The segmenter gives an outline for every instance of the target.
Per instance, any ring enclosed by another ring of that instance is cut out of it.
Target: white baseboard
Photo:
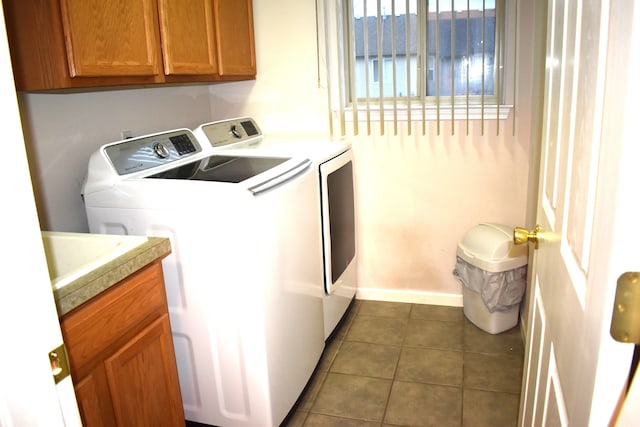
[[[370,300],[392,302],[411,303],[463,307],[463,299],[462,294],[450,294],[424,291],[408,290],[397,290],[370,288],[358,288],[356,292],[356,299],[363,300]]]

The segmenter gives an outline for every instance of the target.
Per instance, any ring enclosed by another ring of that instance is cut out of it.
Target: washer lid
[[[214,155],[202,159],[198,161],[185,164],[147,177],[148,178],[194,180],[234,183],[241,182],[258,175],[283,163],[291,159],[288,158],[262,157],[227,156]]]
[[[481,223],[468,231],[464,236],[462,242],[458,243],[457,256],[475,266],[491,272],[498,272],[510,270],[527,264],[527,247],[524,245],[514,245],[512,235],[512,227],[500,224],[486,223]]]

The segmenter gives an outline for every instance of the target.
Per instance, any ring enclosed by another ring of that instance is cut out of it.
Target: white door
[[[0,105],[2,112],[2,148],[3,164],[0,168],[0,198],[2,205],[0,212],[0,222],[2,229],[0,244],[0,425],[5,427],[56,426],[75,426],[81,424],[70,376],[63,380],[56,386],[52,377],[48,353],[62,343],[62,339],[49,279],[30,178],[8,51],[2,8],[0,3]]]
[[[637,37],[640,26],[637,10],[640,6],[632,0],[548,0],[547,52],[541,162],[537,220],[542,229],[539,248],[532,257],[532,290],[529,302],[529,327],[519,422],[521,426],[606,426],[612,419],[625,386],[630,365],[632,345],[617,343],[610,337],[609,330],[617,277],[626,271],[640,271],[640,233],[636,224],[640,206],[637,202],[640,179],[640,143],[635,126],[640,120],[633,108],[639,96],[637,78],[639,50]]]

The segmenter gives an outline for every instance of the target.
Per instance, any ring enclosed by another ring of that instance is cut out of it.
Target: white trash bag
[[[457,256],[456,264],[453,274],[462,285],[480,294],[483,301],[491,313],[498,311],[508,311],[516,304],[520,303],[524,294],[526,285],[527,267],[526,265],[510,270],[501,272],[490,272],[474,266]]]

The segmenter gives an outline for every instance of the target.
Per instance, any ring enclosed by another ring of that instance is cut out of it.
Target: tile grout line
[[[466,317],[463,309],[462,330],[462,335],[461,339],[462,343],[462,373],[461,390],[460,413],[460,419],[459,426],[464,427],[464,415],[465,409],[464,410],[465,387],[465,376],[466,364],[465,360],[466,346],[466,342],[465,335],[466,327],[465,320],[466,322]]]
[[[403,351],[409,327],[412,312],[414,308],[414,304],[410,304],[409,312],[407,318],[407,322],[404,329],[403,334],[402,341],[400,344],[400,350],[394,368],[390,386],[387,396],[385,405],[384,409],[380,423],[381,427],[384,423],[389,405],[392,392],[396,381],[396,377],[400,361]]]

